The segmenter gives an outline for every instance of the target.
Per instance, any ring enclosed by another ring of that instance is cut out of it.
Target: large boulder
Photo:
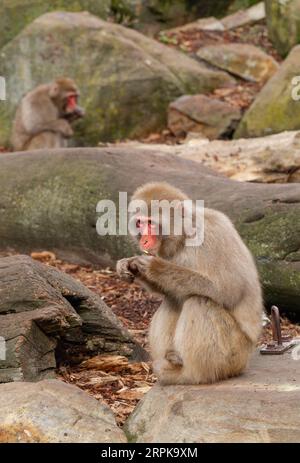
[[[76,362],[99,353],[116,353],[139,359],[146,359],[146,354],[140,346],[134,341],[129,333],[98,295],[92,292],[76,280],[52,267],[37,262],[26,256],[16,256],[0,258],[0,338],[5,341],[5,358],[0,358],[0,382],[21,381],[34,381],[53,376],[56,366],[56,359],[60,361]]]
[[[299,101],[300,95],[300,81],[298,77],[300,74],[300,44],[294,48],[275,74],[262,89],[242,119],[235,134],[235,138],[248,137],[255,137],[267,135],[280,132],[286,130],[296,130],[300,128],[300,105]]]
[[[230,136],[236,127],[241,117],[240,109],[228,103],[202,95],[183,95],[169,105],[168,116],[168,127],[174,135],[182,135],[191,132],[197,133],[210,139],[213,139]]]
[[[0,248],[5,249],[12,247],[22,252],[48,249],[65,258],[113,265],[116,259],[132,255],[136,250],[127,236],[96,235],[96,207],[99,200],[106,199],[112,200],[118,206],[120,192],[132,193],[137,186],[152,180],[166,180],[183,189],[194,199],[204,199],[206,206],[221,210],[231,217],[246,242],[256,257],[265,291],[266,302],[279,304],[283,308],[299,312],[300,302],[299,286],[300,282],[300,184],[270,185],[236,182],[223,177],[197,163],[160,152],[154,145],[151,150],[129,147],[86,148],[40,151],[24,153],[4,154],[0,155],[0,182],[2,189],[0,204],[1,215],[0,228]]]
[[[266,82],[278,69],[278,64],[273,58],[257,47],[249,44],[233,43],[226,43],[224,44],[210,45],[200,48],[197,52],[197,56],[208,63],[233,74],[246,80],[254,82]]]
[[[87,11],[104,19],[107,18],[110,10],[111,0],[102,0],[98,1],[90,0],[51,0],[51,2],[42,0],[1,0],[0,9],[0,28],[1,32],[0,41],[0,48],[12,39],[27,25],[39,16],[45,13],[59,9],[61,9],[72,12]]]
[[[268,30],[269,37],[281,55],[286,56],[293,47],[300,42],[300,0],[265,0],[266,13]]]
[[[117,426],[113,414],[108,407],[74,386],[58,380],[46,380],[35,383],[17,383],[0,385],[0,443],[123,443],[127,442],[124,432]]]
[[[248,369],[242,376],[211,385],[197,386],[173,386],[167,387],[155,386],[150,392],[146,394],[128,420],[124,429],[130,441],[153,443],[264,443],[295,443],[300,441],[300,374],[299,361],[294,360],[290,351],[282,356],[263,356],[257,353],[251,361]]]
[[[226,13],[229,7],[236,3],[232,0],[220,0],[216,1],[206,0],[197,1],[185,0],[174,0],[170,1],[162,0],[115,0],[113,3],[113,10],[115,10],[115,16],[120,18],[129,19],[130,25],[149,35],[153,35],[160,30],[184,24],[195,19],[206,17],[210,15],[222,16]],[[251,3],[257,2],[259,0],[241,0],[240,4],[232,8],[235,10],[241,7],[246,7]]]
[[[77,144],[90,146],[102,141],[142,136],[165,126],[166,122],[168,103],[181,94],[208,92],[215,88],[229,85],[234,81],[228,74],[208,69],[182,53],[144,36],[138,32],[102,20],[88,13],[53,12],[39,17],[0,51],[0,74],[6,78],[8,97],[6,101],[1,103],[0,126],[0,145],[7,143],[12,119],[17,105],[23,94],[41,83],[46,82],[60,75],[65,75],[74,78],[82,92],[82,103],[86,110],[86,116],[78,125],[74,138]]]

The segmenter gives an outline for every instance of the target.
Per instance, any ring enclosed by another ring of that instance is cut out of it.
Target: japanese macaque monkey
[[[77,103],[79,96],[79,91],[76,85],[72,79],[61,77],[50,83],[41,85],[36,88],[25,95],[18,106],[13,124],[11,140],[14,151],[30,150],[44,148],[59,148],[67,146],[67,139],[73,136],[73,131],[70,123],[84,116],[84,110]]]
[[[228,217],[218,211],[204,208],[204,239],[201,245],[186,245],[190,235],[184,231],[179,235],[173,233],[172,219],[174,219],[174,211],[170,215],[171,226],[169,236],[161,233],[162,213],[157,224],[151,216],[146,217],[136,213],[130,217],[140,231],[136,236],[141,251],[147,251],[149,255],[136,256],[118,261],[116,270],[120,276],[128,281],[135,279],[151,291],[158,293],[164,298],[152,320],[150,328],[149,339],[154,371],[162,384],[194,384],[211,383],[240,374],[246,366],[249,356],[257,341],[260,333],[263,305],[261,289],[257,270],[252,256]],[[183,192],[166,183],[148,183],[136,190],[132,199],[145,201],[149,211],[151,200],[165,200],[181,204],[188,199]],[[182,205],[182,215],[186,213]]]

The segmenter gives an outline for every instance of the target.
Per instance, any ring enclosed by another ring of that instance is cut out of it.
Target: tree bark
[[[39,380],[45,377],[53,377],[56,366],[56,361],[78,362],[91,356],[101,353],[116,353],[136,359],[146,359],[146,353],[132,338],[129,333],[97,294],[93,293],[83,285],[67,275],[53,268],[34,261],[29,256],[15,256],[0,259],[0,292],[1,296],[0,307],[0,382],[23,380],[28,381]]]

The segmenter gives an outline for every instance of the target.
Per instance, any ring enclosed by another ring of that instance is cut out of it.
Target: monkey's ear
[[[58,96],[59,92],[59,87],[56,82],[54,82],[50,84],[49,93],[49,97],[52,98],[56,98]]]

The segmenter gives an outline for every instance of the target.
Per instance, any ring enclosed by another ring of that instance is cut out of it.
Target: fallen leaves
[[[47,262],[55,261],[56,260],[56,256],[53,252],[47,251],[43,251],[41,252],[32,252],[30,255],[33,259],[44,263]]]
[[[82,368],[99,370],[106,371],[119,371],[128,366],[128,360],[126,357],[118,355],[102,356],[98,355],[85,361],[80,364]]]
[[[60,368],[58,373],[63,381],[76,385],[97,399],[105,402],[113,411],[119,424],[123,424],[126,419],[146,392],[150,390],[155,380],[149,364],[145,362],[136,362],[132,363],[125,357],[117,355],[98,355],[86,361],[75,367],[63,366]]]
[[[214,31],[194,28],[176,28],[176,30],[166,30],[158,34],[158,40],[172,47],[178,48],[189,53],[194,53],[201,47],[226,43],[243,43],[255,45],[274,57],[277,61],[281,61],[282,59],[269,39],[268,35],[267,26],[265,21],[262,21],[254,25],[250,24],[233,29],[224,31],[218,30]]]

